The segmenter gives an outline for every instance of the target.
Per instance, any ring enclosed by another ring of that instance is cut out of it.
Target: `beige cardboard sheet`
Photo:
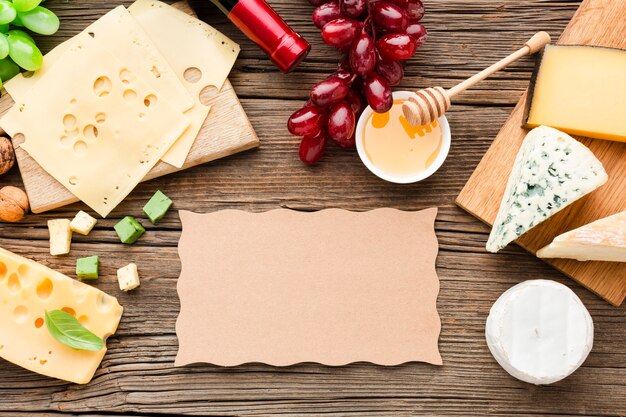
[[[255,213],[232,210],[203,214],[180,211],[183,229],[179,247],[183,269],[177,285],[182,307],[177,323],[179,350],[176,360],[177,366],[200,362],[229,366],[252,362],[281,366],[304,362],[340,365],[362,361],[385,365],[395,365],[415,360],[442,365],[438,344],[441,323],[435,306],[440,284],[434,267],[439,246],[434,231],[436,207],[414,213],[385,208],[366,212],[352,212],[333,208],[312,213],[283,210]]]

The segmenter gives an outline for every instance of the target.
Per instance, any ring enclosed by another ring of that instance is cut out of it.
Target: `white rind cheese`
[[[497,252],[528,231],[561,210],[605,183],[608,177],[601,163],[587,147],[568,135],[550,127],[541,126],[530,131],[524,140],[515,161],[499,210],[486,246],[488,251]]]
[[[537,256],[541,258],[568,258],[583,261],[591,261],[626,262],[626,211],[613,215],[593,222],[558,236],[547,246],[537,251]]]
[[[89,351],[77,350],[62,344],[51,335],[45,323],[45,311],[62,310],[76,317],[88,330],[105,340],[116,331],[122,315],[123,309],[115,298],[95,288],[66,276],[45,266],[2,249],[0,249],[0,357],[19,366],[40,374],[80,384],[89,383],[107,351],[105,347],[99,351]]]
[[[537,385],[554,383],[568,376],[582,365],[592,348],[593,342],[593,321],[587,310],[575,293],[565,286],[554,281],[542,280],[530,280],[517,285],[504,292],[492,307],[486,325],[486,338],[489,349],[496,360],[508,373],[520,380]]]

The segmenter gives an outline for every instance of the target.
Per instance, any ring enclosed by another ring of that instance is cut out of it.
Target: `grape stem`
[[[370,25],[372,38],[374,43],[376,42],[376,31],[372,14],[372,10],[371,5],[372,4],[371,0],[366,0],[366,1],[368,16],[367,20]]]

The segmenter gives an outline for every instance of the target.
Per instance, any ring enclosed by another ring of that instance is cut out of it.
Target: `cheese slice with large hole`
[[[486,324],[486,338],[489,349],[496,360],[507,372],[516,378],[532,384],[551,384],[568,376],[582,365],[592,348],[594,328],[592,319],[587,310],[575,293],[567,287],[557,282],[546,280],[529,280],[514,286],[501,295],[491,308]]]
[[[146,175],[189,125],[189,120],[152,88],[145,83],[124,64],[98,45],[98,41],[83,33],[79,42],[74,43],[28,93],[23,101],[18,101],[0,121],[0,126],[17,141],[23,135],[25,142],[20,145],[38,164],[78,198],[104,217],[125,198]]]
[[[170,103],[181,112],[188,110],[195,104],[193,99],[165,58],[161,54],[147,35],[124,6],[118,6],[87,27],[81,34],[88,34],[94,37],[100,46],[120,60],[130,71],[149,85],[161,95],[167,98]],[[75,36],[57,46],[46,54],[41,69],[34,73],[19,74],[4,85],[6,89],[15,102],[22,101],[29,90],[57,63],[60,58],[73,44],[81,42],[82,36]]]
[[[240,46],[207,24],[162,2],[153,0],[138,0],[129,7],[129,11],[153,41],[162,54],[168,61],[178,76],[195,100],[194,106],[184,114],[191,119],[191,126],[177,141],[162,159],[175,167],[181,168],[210,110],[210,106],[206,105],[210,87],[220,91],[228,76],[239,52]]]
[[[558,236],[547,246],[537,251],[537,256],[541,258],[568,258],[583,261],[593,260],[597,261],[626,262],[626,211],[598,220],[565,233]]]
[[[82,351],[65,346],[52,337],[45,324],[44,315],[46,311],[63,310],[73,315],[89,330],[106,341],[107,337],[115,333],[121,318],[123,310],[116,299],[95,288],[66,276],[31,260],[22,257],[0,248],[0,357],[19,366],[40,374],[76,383],[84,384],[90,381],[106,353],[106,346],[99,351]]]

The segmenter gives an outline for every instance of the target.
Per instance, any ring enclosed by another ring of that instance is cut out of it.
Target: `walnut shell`
[[[18,222],[26,215],[29,209],[29,205],[28,198],[25,192],[16,187],[10,186],[4,186],[0,191],[0,219],[9,222]]]
[[[15,155],[13,147],[11,142],[8,138],[0,136],[0,175],[1,175],[7,172],[11,169],[15,162]]]

